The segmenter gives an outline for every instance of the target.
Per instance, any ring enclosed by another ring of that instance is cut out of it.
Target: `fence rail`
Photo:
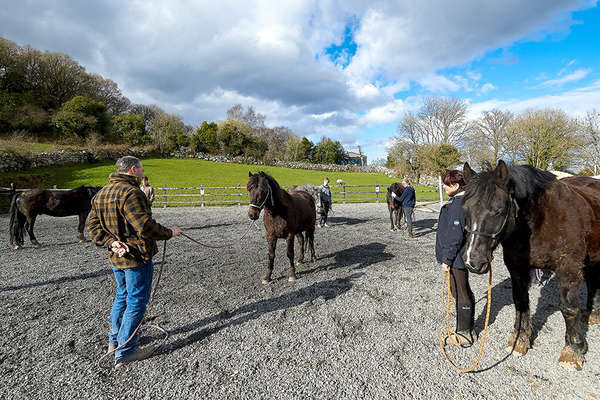
[[[163,208],[186,205],[203,207],[220,205],[227,206],[235,205],[240,206],[250,204],[249,196],[244,187],[240,185],[219,187],[215,186],[171,187],[164,186],[155,188],[155,196],[153,206]],[[374,184],[370,185],[331,185],[332,203],[340,203],[373,202],[378,203],[386,201],[387,185]],[[441,190],[432,188],[431,190],[416,190],[418,205],[424,206],[437,203],[442,201]],[[13,194],[24,191],[29,189],[17,189],[13,186],[9,188],[0,188],[0,213],[4,211]],[[64,191],[70,189],[58,189],[56,187],[50,190]],[[282,186],[287,190],[290,186]]]

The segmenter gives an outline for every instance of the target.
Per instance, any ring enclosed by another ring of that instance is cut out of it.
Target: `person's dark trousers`
[[[327,223],[328,214],[331,204],[332,203],[327,202],[323,202],[322,205],[321,216],[320,225],[325,225],[323,224]]]
[[[470,332],[474,325],[474,316],[475,306],[474,296],[471,290],[468,280],[468,271],[463,269],[450,268],[450,279],[451,293],[456,300],[457,322],[456,332]]]
[[[413,228],[413,223],[412,218],[413,208],[411,207],[403,207],[403,211],[407,222],[408,231],[408,235],[409,237],[413,237],[412,226]]]

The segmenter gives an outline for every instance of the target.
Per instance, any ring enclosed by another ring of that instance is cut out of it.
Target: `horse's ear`
[[[249,170],[249,177],[252,177],[253,175]]]
[[[508,179],[508,168],[506,164],[503,160],[499,160],[496,169],[494,170],[494,174],[497,180],[501,183],[506,183]]]
[[[464,165],[463,168],[463,178],[465,182],[466,185],[475,174],[476,176],[476,172],[473,170],[471,168],[467,161]]]

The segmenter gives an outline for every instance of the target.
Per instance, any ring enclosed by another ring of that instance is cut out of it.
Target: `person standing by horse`
[[[110,175],[108,184],[101,189],[92,200],[92,208],[89,220],[89,232],[96,245],[107,249],[117,286],[115,298],[110,317],[111,328],[109,334],[109,352],[114,351],[116,368],[131,362],[148,358],[156,348],[151,347],[136,350],[137,335],[129,339],[143,318],[150,295],[152,282],[153,268],[152,258],[158,251],[156,240],[167,240],[182,233],[178,227],[167,228],[153,220],[148,198],[139,188],[144,169],[140,160],[131,156],[125,156],[116,161],[117,173]]]
[[[151,207],[155,196],[154,189],[153,187],[149,185],[148,177],[147,176],[143,176],[141,189],[144,193],[148,199],[149,204]]]
[[[416,194],[414,189],[407,178],[403,178],[402,185],[404,187],[404,191],[402,193],[399,197],[394,197],[395,201],[399,202],[402,206],[405,217],[407,223],[408,233],[408,237],[411,238],[414,236],[412,231],[413,225],[412,215],[413,217],[413,210],[416,204]]]
[[[331,192],[329,184],[329,177],[325,177],[323,184],[319,187],[320,205],[320,211],[321,219],[320,217],[319,227],[324,227],[322,226],[328,227],[327,221],[328,215],[332,205],[332,199]]]
[[[448,343],[457,346],[471,346],[476,338],[473,328],[474,324],[474,296],[468,283],[468,272],[465,267],[462,256],[465,250],[464,229],[466,222],[465,214],[462,208],[462,200],[465,184],[462,172],[457,170],[445,170],[442,176],[443,187],[446,193],[450,198],[449,202],[441,208],[438,223],[435,252],[437,264],[441,266],[444,272],[449,272],[451,292],[456,302],[456,309],[457,319],[455,332],[448,339]]]

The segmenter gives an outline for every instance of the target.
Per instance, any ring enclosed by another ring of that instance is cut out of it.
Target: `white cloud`
[[[490,83],[485,83],[480,89],[481,93],[485,94],[486,93],[492,90],[498,89],[492,84]]]
[[[572,60],[568,63],[558,72],[558,76],[560,76],[567,71],[569,67],[573,65],[575,62],[575,60]]]
[[[540,85],[540,87],[548,88],[549,87],[561,86],[567,83],[574,82],[582,79],[586,77],[591,71],[591,69],[578,69],[569,74],[559,78],[547,80]]]

